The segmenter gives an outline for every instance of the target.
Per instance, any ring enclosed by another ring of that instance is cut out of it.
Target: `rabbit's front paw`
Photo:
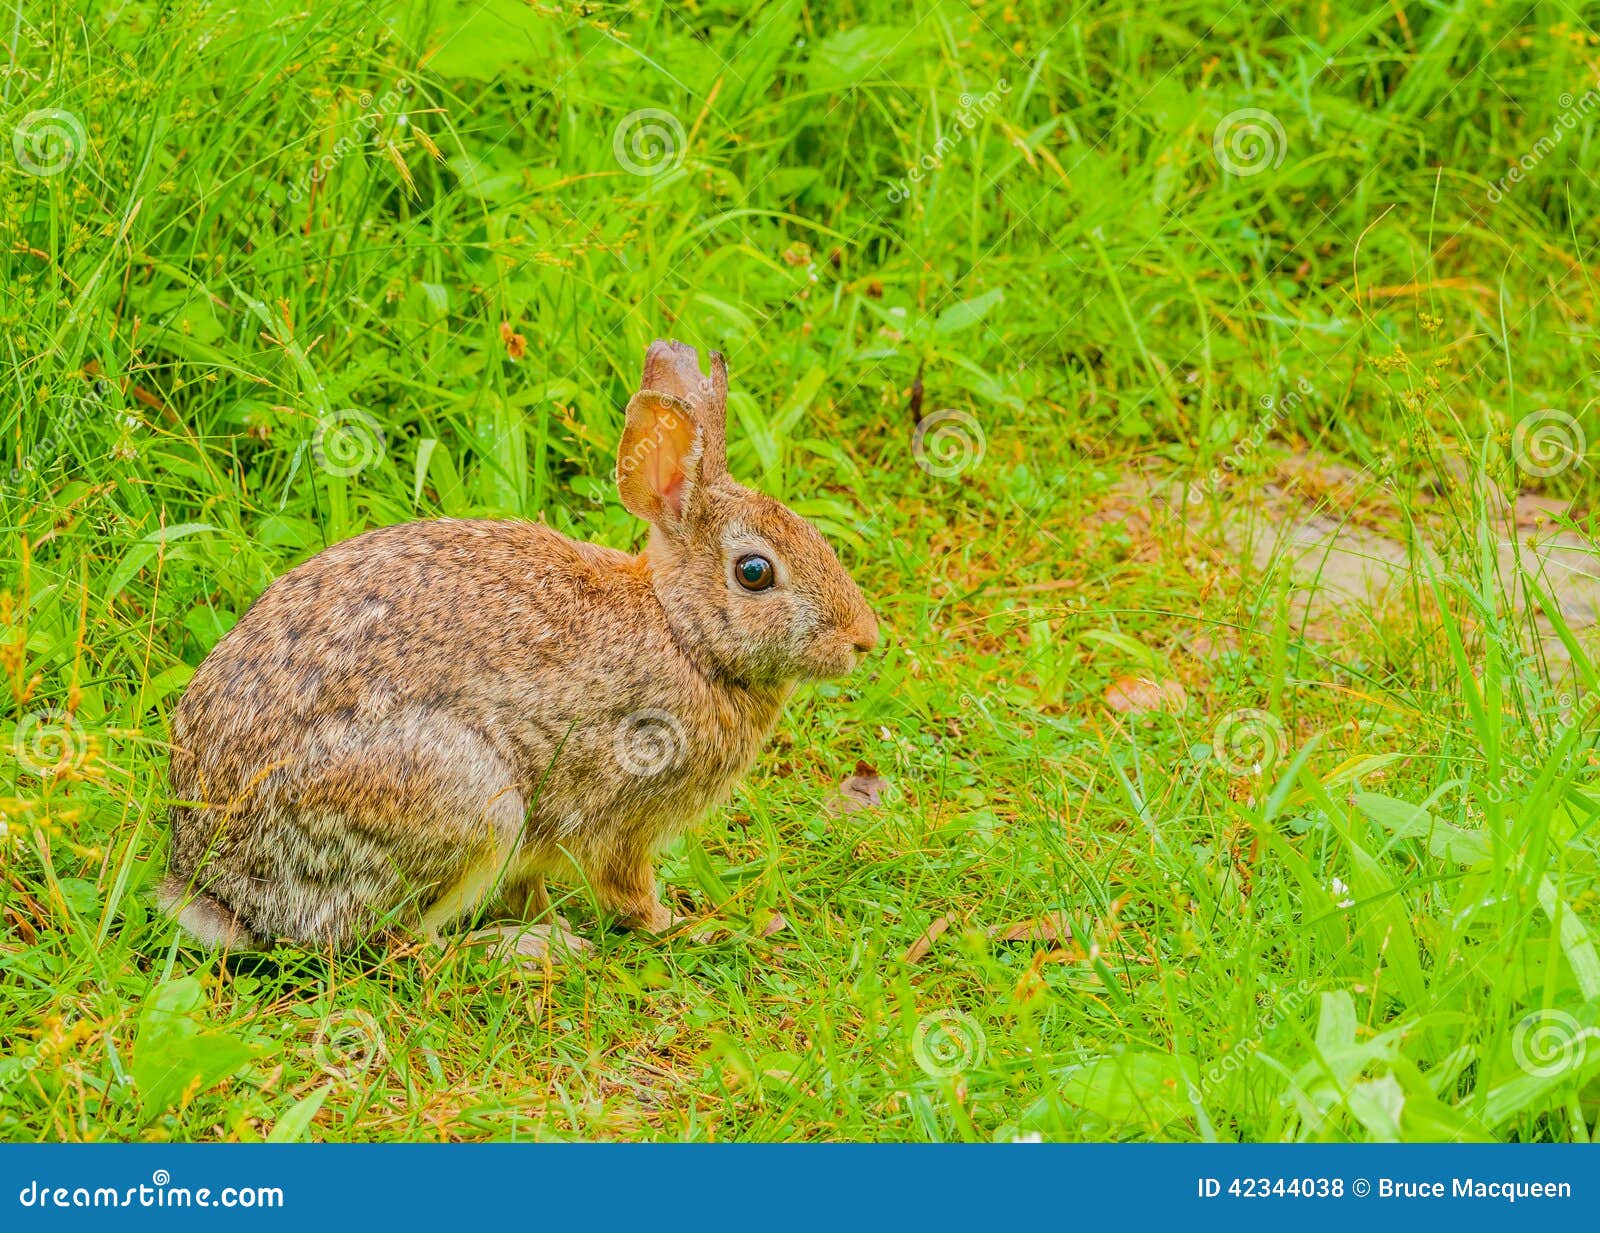
[[[503,924],[475,931],[466,938],[466,944],[488,946],[492,957],[513,962],[522,967],[543,969],[547,962],[574,961],[585,959],[596,950],[594,944],[570,931],[563,924]]]

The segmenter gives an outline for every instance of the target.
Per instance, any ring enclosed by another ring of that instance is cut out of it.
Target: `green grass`
[[[1548,408],[1596,442],[1596,132],[1582,101],[1600,72],[1600,41],[1577,4],[1003,4],[523,5],[82,3],[15,8],[0,25],[0,379],[5,553],[3,663],[13,750],[0,785],[0,1134],[9,1139],[491,1138],[894,1139],[1591,1139],[1600,1118],[1600,866],[1593,645],[1575,628],[1569,663],[1529,654],[1529,619],[1491,547],[1502,501],[1520,489],[1574,499],[1581,529],[1595,482],[1588,458],[1541,477],[1518,465],[1516,426]],[[182,946],[149,900],[164,863],[166,721],[194,667],[270,579],[327,544],[375,525],[446,514],[532,517],[619,547],[642,540],[608,481],[623,407],[648,340],[668,334],[727,353],[734,381],[733,471],[811,516],[835,541],[884,620],[888,647],[854,680],[801,692],[735,800],[666,860],[667,893],[726,929],[718,942],[609,936],[594,961],[533,978],[462,953],[292,954],[228,966]],[[1439,554],[1394,601],[1304,622],[1285,566],[1254,561],[1224,531],[1294,453],[1338,459],[1353,476],[1299,500],[1333,518],[1427,536]],[[917,412],[964,411],[968,465],[932,475],[913,456]],[[16,159],[44,109],[68,111],[84,137],[61,170],[28,175]],[[826,802],[861,759],[890,781],[881,807],[839,816]],[[1116,712],[1106,691],[1128,676],[1183,686],[1167,710]],[[1136,494],[1137,471],[1208,483],[1186,517]],[[661,161],[650,140],[626,144],[644,108],[673,146],[659,174],[634,175],[618,159]],[[1218,758],[1217,728],[1241,711],[1266,755]],[[1265,143],[1217,158],[1241,109],[1260,109]],[[1004,941],[1004,928],[1050,915],[1072,935]],[[372,465],[345,477],[322,464],[374,444]],[[352,407],[368,416],[319,441],[318,421]],[[1552,132],[1520,184],[1502,177]],[[916,962],[906,952],[937,921],[945,930]]]

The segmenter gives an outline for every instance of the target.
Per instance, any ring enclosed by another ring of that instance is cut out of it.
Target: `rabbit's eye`
[[[748,554],[738,559],[735,565],[735,577],[743,588],[750,591],[761,591],[769,588],[775,583],[775,570],[771,562],[765,557],[758,554]]]

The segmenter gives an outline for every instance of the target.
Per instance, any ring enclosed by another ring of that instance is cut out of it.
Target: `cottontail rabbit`
[[[343,945],[388,922],[420,926],[429,933],[480,910],[522,918],[544,909],[544,875],[581,872],[602,905],[628,926],[657,932],[674,921],[655,893],[653,858],[664,842],[693,825],[747,769],[796,681],[845,674],[878,639],[874,614],[823,538],[791,509],[730,479],[725,460],[726,364],[713,352],[707,379],[691,346],[659,340],[648,349],[640,389],[628,404],[616,475],[623,505],[651,525],[642,555],[572,540],[533,522],[444,519],[382,528],[332,546],[274,582],[198,668],[173,717],[171,867],[162,900],[187,931],[208,944],[250,948],[276,940]],[[539,955],[553,942],[585,948],[557,926],[501,926],[507,949]]]

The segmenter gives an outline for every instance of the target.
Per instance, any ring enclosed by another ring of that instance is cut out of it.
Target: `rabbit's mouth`
[[[812,656],[808,675],[817,680],[835,679],[849,675],[855,671],[861,660],[873,648],[870,644],[866,646],[841,638]]]

